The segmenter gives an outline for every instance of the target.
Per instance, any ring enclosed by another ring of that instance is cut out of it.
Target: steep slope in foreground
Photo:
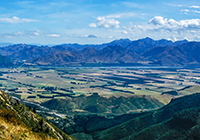
[[[40,116],[32,111],[32,110],[21,104],[19,100],[13,98],[2,91],[0,89],[0,139],[4,139],[8,140],[10,139],[15,140],[19,140],[19,139],[23,140],[27,139],[34,140],[56,139],[65,140],[73,140],[73,138],[67,135],[57,128],[48,122]]]
[[[140,117],[137,117],[129,121],[119,125],[103,131],[98,132],[94,134],[93,135],[93,139],[98,140],[105,140],[109,139],[110,140],[121,139],[126,140],[130,139],[145,140],[151,140],[158,139],[163,140],[192,139],[190,140],[196,139],[200,139],[200,115],[199,117],[200,109],[200,93],[196,93],[196,94],[186,96],[172,100],[169,104],[162,108],[155,111],[149,112],[150,113]]]

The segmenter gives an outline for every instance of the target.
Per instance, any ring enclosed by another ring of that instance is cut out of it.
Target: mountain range
[[[168,40],[163,39],[159,40],[154,40],[148,37],[146,38],[133,41],[126,39],[115,40],[111,42],[97,45],[93,45],[67,44],[63,44],[50,47],[48,46],[42,46],[23,44],[18,44],[6,46],[0,48],[0,54],[8,58],[5,60],[10,60],[9,63],[18,64],[18,63],[22,64],[22,61],[38,65],[67,65],[74,64],[80,66],[90,63],[97,64],[106,64],[113,63],[117,65],[136,64],[141,65],[162,65],[183,66],[200,65],[200,57],[198,56],[200,48],[200,42],[189,42],[185,40],[173,42]]]

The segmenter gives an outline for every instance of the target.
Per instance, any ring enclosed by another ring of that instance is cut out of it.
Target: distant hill
[[[98,95],[92,95],[90,96],[82,96],[70,99],[53,99],[43,103],[41,104],[44,106],[51,109],[60,110],[62,107],[62,110],[71,112],[77,109],[79,110],[83,110],[87,112],[94,113],[104,113],[108,112],[113,113],[122,114],[130,112],[132,110],[148,109],[152,109],[160,107],[162,107],[164,104],[160,102],[156,99],[152,97],[148,96],[141,96],[137,95],[130,97],[118,97],[120,98],[112,97],[110,98],[102,97]],[[109,110],[107,109],[110,108]]]
[[[141,59],[139,57],[136,53],[128,50],[127,49],[117,45],[114,46],[108,46],[104,48],[101,50],[97,50],[91,47],[88,47],[82,50],[78,51],[66,51],[54,53],[49,54],[43,57],[37,58],[30,61],[32,63],[40,64],[57,65],[62,65],[66,64],[70,62],[75,62],[79,63],[84,62],[97,63],[101,62],[102,63],[115,63],[136,62]]]
[[[108,98],[93,94],[90,96],[86,96],[82,95],[74,98],[67,98],[63,99],[56,98],[42,103],[41,105],[48,108],[55,110],[61,113],[74,114],[73,117],[68,116],[63,120],[56,120],[56,118],[50,121],[55,124],[57,127],[62,128],[63,131],[77,139],[89,139],[83,135],[87,134],[91,136],[91,132],[92,133],[110,128],[130,120],[135,117],[140,116],[146,113],[131,113],[132,111],[137,112],[155,109],[165,105],[155,98],[150,96],[136,95],[129,97],[112,97]],[[116,114],[112,118],[108,118],[103,115]],[[82,137],[77,137],[73,135],[77,133],[81,133],[79,134],[84,136]],[[122,113],[124,115],[117,116]]]
[[[73,138],[69,136],[48,122],[43,118],[37,114],[32,110],[29,108],[25,106],[18,100],[13,98],[2,91],[0,89],[0,139],[10,139],[23,140],[27,139],[38,140],[50,140],[54,139],[67,140],[73,140]]]
[[[104,48],[100,51],[99,56],[97,58],[103,62],[108,62],[106,63],[115,62],[137,62],[139,59],[138,55],[132,51],[127,50],[127,49],[122,47],[118,45],[114,45],[116,46],[108,46]]]
[[[88,44],[82,45],[75,43],[71,44],[67,44],[55,45],[52,47],[62,46],[66,48],[72,48],[77,50],[81,50],[88,47],[91,47],[95,49],[100,50],[108,46],[112,46],[119,45],[123,47],[124,47],[131,43],[131,40],[127,39],[118,39],[120,40],[115,40],[111,42],[100,44]]]
[[[115,40],[109,43],[105,43],[101,45],[98,45],[103,47],[96,47],[96,49],[102,49],[108,46],[114,46],[119,45],[117,46],[125,47],[131,43],[132,41],[129,39],[118,39],[120,40]]]
[[[84,58],[82,58],[82,56],[76,51],[68,52],[70,51],[65,51],[61,52],[58,52],[45,55],[47,56],[37,58],[30,61],[32,63],[34,63],[42,65],[64,65],[70,62],[81,62],[83,61],[84,63]]]
[[[41,46],[41,47],[34,45],[20,44],[17,44],[13,45],[8,45],[10,46],[0,48],[0,54],[4,55],[2,56],[6,56],[8,57],[15,62],[18,62],[19,61],[32,59],[38,57],[44,56],[48,54],[49,53],[55,52],[52,48],[45,46]]]
[[[12,43],[2,42],[4,43],[0,43],[0,47],[4,47],[9,45],[13,45],[13,43]]]

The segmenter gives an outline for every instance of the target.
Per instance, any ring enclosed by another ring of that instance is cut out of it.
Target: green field
[[[33,67],[26,68],[21,68],[9,69],[0,69],[3,76],[0,77],[0,84],[2,89],[11,94],[16,94],[16,96],[26,100],[29,100],[37,102],[42,102],[54,98],[77,97],[81,95],[90,96],[96,93],[101,96],[109,98],[113,96],[118,97],[122,96],[127,97],[138,95],[146,95],[154,97],[161,101],[161,102],[168,103],[173,96],[168,94],[167,100],[165,96],[163,100],[161,96],[163,92],[172,91],[176,91],[182,95],[190,94],[199,91],[200,88],[198,83],[200,80],[200,74],[199,69],[178,69],[174,70],[164,69],[142,69],[120,68],[38,68],[31,68]],[[182,89],[188,86],[192,87],[183,90]]]

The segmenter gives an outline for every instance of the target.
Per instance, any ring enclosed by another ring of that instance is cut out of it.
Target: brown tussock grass
[[[4,108],[0,110],[0,140],[56,140],[52,138],[49,138],[46,136],[42,134],[31,131],[31,129],[26,126],[16,118],[16,114],[9,110]]]

